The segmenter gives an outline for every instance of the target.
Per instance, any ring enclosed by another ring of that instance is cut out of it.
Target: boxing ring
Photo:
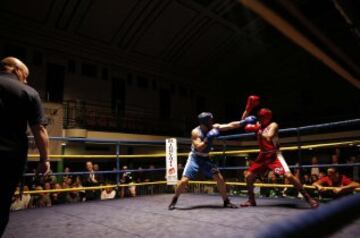
[[[315,234],[317,230],[326,230],[327,223],[323,222],[314,227],[315,218],[322,219],[339,229],[332,230],[331,237],[357,237],[360,229],[360,193],[350,196],[350,200],[339,199],[336,203],[321,204],[320,209],[311,210],[305,201],[295,198],[257,198],[258,206],[249,208],[228,209],[222,207],[222,201],[219,194],[186,193],[181,196],[175,210],[169,211],[167,207],[173,195],[173,186],[166,186],[166,181],[161,181],[127,184],[120,184],[120,174],[127,171],[138,172],[138,170],[120,170],[121,158],[135,159],[139,157],[154,157],[163,158],[166,154],[144,155],[120,155],[120,149],[123,144],[136,142],[71,138],[51,138],[60,141],[79,141],[109,143],[116,144],[116,155],[51,155],[50,158],[107,158],[114,159],[116,170],[95,172],[101,174],[116,174],[116,184],[101,186],[23,192],[31,194],[74,191],[135,186],[139,187],[154,186],[159,186],[158,194],[139,196],[132,198],[117,199],[104,201],[100,200],[58,205],[50,207],[27,209],[11,213],[9,223],[3,237],[7,238],[14,237],[133,237],[269,237],[285,237],[289,234],[302,236],[305,228]],[[301,150],[310,148],[327,147],[352,143],[360,145],[360,140],[355,140],[339,142],[330,142],[313,145],[301,145],[300,133],[315,129],[317,131],[337,127],[360,124],[360,119],[280,130],[280,133],[297,133],[299,144],[282,147],[287,151],[300,151],[297,156],[301,156]],[[256,153],[257,149],[247,149],[239,151],[216,151],[213,155],[227,155],[243,153]],[[214,181],[192,181],[189,187],[189,191],[197,190],[190,187],[214,186]],[[239,204],[247,200],[245,196],[230,193],[232,203]],[[240,134],[218,138],[223,141],[248,137],[254,134]],[[256,187],[293,187],[286,184],[270,184],[256,183]],[[245,183],[234,181],[228,181],[227,185],[232,188],[237,187],[244,189]],[[223,173],[229,170],[245,170],[246,166],[220,167]],[[139,141],[140,145],[146,143],[164,145],[164,141]],[[148,171],[165,172],[164,167],[155,169],[143,169],[141,172]],[[90,172],[71,172],[72,175],[86,175]],[[360,166],[359,163],[336,166]],[[53,173],[57,176],[65,175],[70,173]],[[334,221],[334,214],[342,219]],[[311,167],[307,165],[297,165],[296,167]],[[186,156],[188,153],[179,153],[179,156]],[[304,186],[308,189],[314,189],[314,186]],[[331,165],[320,165],[317,167],[328,167]],[[34,176],[30,172],[24,176]],[[306,220],[313,224],[305,225]],[[289,229],[294,225],[297,229]]]
[[[258,199],[258,206],[253,208],[226,209],[222,208],[222,202],[220,196],[184,194],[179,201],[176,210],[168,211],[167,206],[172,196],[171,194],[147,196],[117,200],[88,202],[84,203],[59,205],[48,208],[31,209],[12,213],[8,227],[3,238],[18,237],[120,237],[126,238],[135,237],[157,237],[161,238],[170,237],[254,237],[269,223],[284,223],[295,216],[307,214],[310,210],[304,201],[291,199]],[[335,233],[333,237],[357,237],[360,226],[360,218],[350,225]],[[245,200],[245,198],[231,198],[237,204]]]

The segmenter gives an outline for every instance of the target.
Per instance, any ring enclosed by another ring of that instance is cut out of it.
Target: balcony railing
[[[189,132],[194,125],[194,122],[189,120],[183,119],[161,118],[159,112],[155,111],[148,111],[138,107],[126,105],[125,110],[119,110],[120,106],[116,105],[112,107],[110,103],[91,103],[80,101],[64,101],[64,129],[78,128],[82,128],[91,130],[112,131],[132,133],[151,134],[184,136],[189,134]]]

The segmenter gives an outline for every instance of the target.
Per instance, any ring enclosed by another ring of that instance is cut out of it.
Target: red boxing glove
[[[260,97],[255,95],[252,95],[248,97],[246,106],[245,110],[249,113],[253,110],[252,109],[260,104]]]
[[[254,124],[247,124],[244,128],[245,131],[248,132],[257,132],[260,128],[260,124],[258,123]]]

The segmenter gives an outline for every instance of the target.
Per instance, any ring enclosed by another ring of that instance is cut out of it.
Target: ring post
[[[225,140],[222,141],[223,145],[223,161],[222,166],[225,167],[226,166],[227,154],[226,156],[227,146]]]
[[[301,168],[302,162],[301,144],[301,140],[300,129],[298,128],[296,128],[297,136],[297,140],[298,156],[298,160],[300,168]],[[301,172],[301,169],[300,170]]]
[[[117,188],[119,188],[120,182],[120,172],[119,174],[120,168],[120,145],[118,142],[116,145],[116,169],[117,171],[116,176],[116,180]]]
[[[57,172],[60,173],[64,171],[64,158],[60,158],[57,163]],[[66,145],[66,143],[62,143],[61,146],[61,155],[65,155]]]

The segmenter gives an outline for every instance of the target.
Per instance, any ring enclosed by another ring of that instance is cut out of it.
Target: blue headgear
[[[198,119],[199,123],[205,125],[205,126],[209,126],[210,123],[213,118],[213,114],[209,112],[203,112],[198,115]]]

